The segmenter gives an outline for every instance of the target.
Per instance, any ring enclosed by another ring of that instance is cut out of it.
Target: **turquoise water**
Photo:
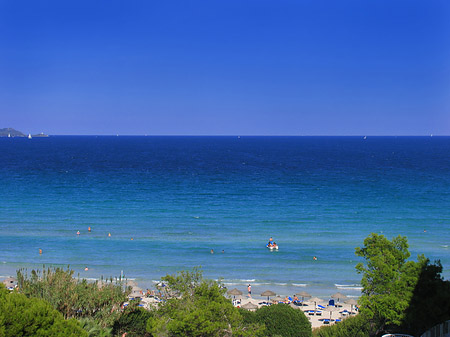
[[[2,191],[0,202],[0,276],[12,275],[19,267],[34,268],[49,265],[69,266],[83,277],[118,276],[122,273],[146,287],[166,274],[201,265],[206,278],[223,278],[225,284],[245,291],[247,283],[252,284],[254,294],[270,289],[284,295],[304,290],[324,298],[338,290],[352,296],[358,296],[360,277],[353,268],[358,261],[353,252],[370,232],[382,233],[390,238],[399,234],[407,236],[413,258],[422,252],[432,260],[440,259],[444,267],[444,278],[450,278],[450,206],[450,137],[327,137],[56,137],[24,139],[0,138],[0,184]],[[280,245],[280,251],[270,252],[264,247],[270,235]]]

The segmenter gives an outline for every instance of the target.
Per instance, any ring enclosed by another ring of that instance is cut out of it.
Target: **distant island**
[[[19,131],[12,128],[4,128],[0,129],[0,137],[26,137],[30,138],[35,137],[47,137],[49,136],[43,133],[33,135],[29,134],[28,136],[25,134]]]

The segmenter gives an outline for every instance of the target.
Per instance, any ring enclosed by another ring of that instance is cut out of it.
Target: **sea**
[[[143,288],[152,288],[165,275],[201,266],[204,277],[220,281],[228,288],[237,288],[246,293],[248,284],[252,285],[253,297],[269,289],[283,296],[305,291],[325,299],[337,291],[356,298],[361,293],[360,276],[354,266],[363,260],[355,256],[355,251],[370,233],[382,234],[390,239],[399,235],[407,237],[412,260],[422,253],[432,261],[440,260],[443,266],[443,278],[450,279],[450,137],[271,137],[117,136],[51,136],[47,138],[0,138],[0,277],[14,276],[17,269],[31,270],[52,267],[72,268],[77,276],[90,280],[122,277],[135,280]],[[271,251],[265,247],[270,237],[279,245],[279,251]]]

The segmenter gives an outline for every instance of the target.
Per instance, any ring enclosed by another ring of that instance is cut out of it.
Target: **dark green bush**
[[[10,294],[3,285],[0,285],[0,336],[5,337],[30,336],[55,337],[87,337],[87,333],[83,330],[75,319],[64,320],[62,314],[57,311],[46,301],[34,298],[27,298],[25,295],[14,292]]]
[[[130,310],[125,310],[118,320],[115,321],[112,332],[114,336],[120,336],[126,332],[128,337],[149,337],[152,335],[146,331],[146,327],[147,321],[150,317],[153,317],[153,313],[142,308],[134,308]]]
[[[256,319],[255,323],[264,324],[266,328],[265,332],[266,336],[301,337],[308,337],[312,336],[311,327],[310,323],[305,315],[301,310],[292,308],[288,305],[282,304],[276,304],[270,306],[262,307],[255,312]],[[244,315],[244,319],[249,321],[249,323],[254,319],[252,315]]]

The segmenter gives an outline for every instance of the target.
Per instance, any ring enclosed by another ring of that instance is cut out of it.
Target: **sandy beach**
[[[330,325],[335,324],[353,315],[359,314],[356,307],[357,299],[345,295],[340,293],[332,294],[328,300],[323,298],[309,296],[302,299],[299,295],[298,301],[289,300],[288,296],[282,296],[274,295],[269,297],[256,294],[250,296],[245,292],[235,288],[227,290],[226,297],[230,299],[234,306],[253,311],[267,305],[288,305],[297,310],[302,310],[310,322],[313,329],[326,325]],[[135,281],[130,281],[128,285],[132,287],[132,291],[129,297],[130,299],[141,298],[140,306],[149,309],[152,307],[157,306],[163,297],[159,290],[154,291],[150,290],[144,291],[139,287]]]
[[[292,303],[279,305],[288,305],[295,309],[303,311],[310,322],[313,329],[330,324],[336,324],[336,320],[341,321],[349,316],[357,314],[355,310],[355,306],[341,302],[340,302],[334,307],[327,306],[328,301],[323,300],[323,301],[315,303],[306,299],[305,300],[302,305],[297,305]],[[252,298],[245,296],[240,300],[241,302],[237,306],[241,307],[246,305],[248,302],[258,306],[259,308],[266,304],[260,304],[267,301],[267,298],[258,297]]]

